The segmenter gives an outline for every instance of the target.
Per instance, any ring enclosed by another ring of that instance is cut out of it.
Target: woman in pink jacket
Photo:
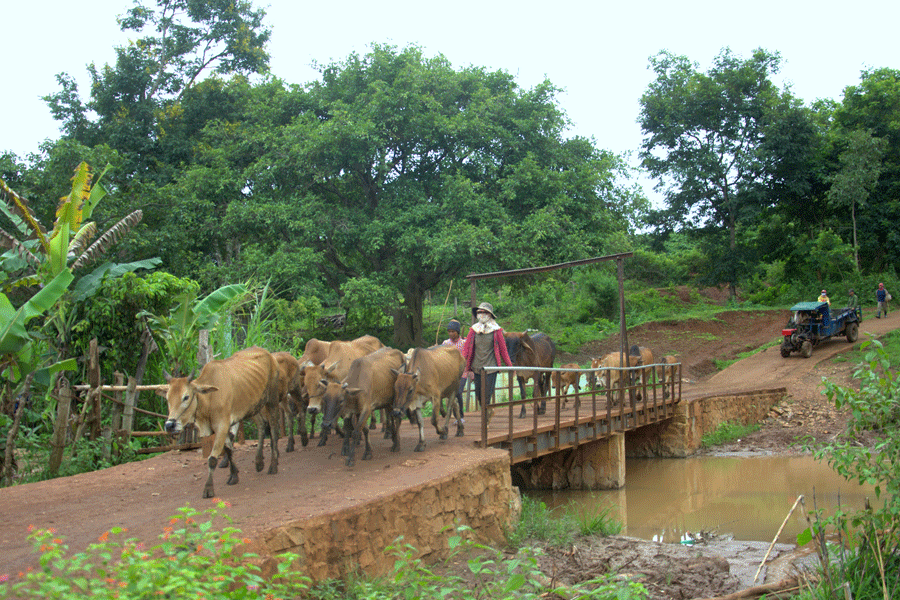
[[[485,389],[483,398],[481,379],[484,367],[489,366],[513,366],[509,356],[502,328],[498,324],[491,304],[484,302],[477,307],[473,307],[472,312],[476,322],[471,326],[463,348],[463,353],[466,363],[465,372],[474,372],[474,382],[477,401],[483,405],[486,397],[488,404],[493,396],[497,375],[497,371],[484,373],[485,379]]]

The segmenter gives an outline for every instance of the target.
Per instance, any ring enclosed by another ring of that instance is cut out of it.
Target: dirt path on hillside
[[[831,340],[816,348],[811,359],[780,357],[777,345],[743,360],[737,365],[716,373],[716,361],[729,360],[777,339],[788,316],[787,311],[738,311],[721,313],[716,320],[661,323],[637,327],[629,332],[629,342],[650,347],[659,354],[677,354],[684,364],[685,388],[714,391],[788,387],[789,399],[769,418],[762,431],[742,439],[739,450],[792,452],[791,441],[806,433],[816,437],[832,435],[842,427],[842,416],[831,409],[818,391],[822,375],[847,379],[852,365],[828,360],[852,346],[842,339]],[[169,453],[146,460],[77,476],[0,489],[0,575],[15,574],[36,562],[26,539],[29,527],[53,527],[75,548],[83,548],[114,525],[129,527],[128,535],[154,543],[178,508],[187,503],[202,510],[215,504],[199,497],[206,474],[205,462],[195,453]],[[237,527],[248,533],[308,514],[329,510],[402,487],[407,480],[441,468],[446,459],[431,430],[427,451],[414,455],[409,427],[399,456],[385,451],[385,443],[375,443],[375,460],[358,463],[352,472],[344,467],[334,441],[326,448],[309,447],[291,455],[283,452],[279,474],[273,477],[253,471],[251,454],[255,449],[248,444],[235,450],[241,471],[240,485],[224,486],[225,474],[217,473],[216,492],[230,504],[227,510]],[[900,315],[893,311],[888,319],[875,320],[867,310],[861,331],[860,340],[869,332],[879,336],[900,326]],[[691,597],[717,594],[721,583],[703,588],[700,576],[692,576],[676,596],[654,594],[653,598]],[[618,347],[617,339],[586,345],[578,355],[560,358],[560,363],[575,359],[583,364],[590,357]],[[711,572],[708,581],[720,581],[723,576],[705,563],[673,567],[665,556],[667,573]],[[469,437],[452,439],[445,443],[471,448],[472,432]],[[676,594],[673,577],[667,576],[665,588]],[[319,484],[323,478],[340,482],[340,486]]]

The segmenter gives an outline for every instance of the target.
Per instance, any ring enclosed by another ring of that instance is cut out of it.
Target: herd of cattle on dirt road
[[[269,431],[271,453],[269,474],[278,473],[278,436],[283,427],[288,436],[287,453],[294,450],[294,421],[296,417],[302,445],[306,447],[314,432],[316,416],[322,414],[319,446],[325,445],[332,427],[343,438],[342,453],[348,466],[354,466],[357,448],[364,437],[363,461],[373,457],[368,435],[380,410],[385,437],[392,437],[392,452],[400,451],[398,432],[404,415],[418,428],[419,440],[414,451],[422,451],[426,445],[422,410],[427,403],[432,403],[432,424],[441,439],[447,439],[451,415],[456,416],[457,436],[463,435],[463,424],[455,400],[466,362],[454,345],[412,349],[406,353],[386,346],[371,335],[352,340],[326,342],[311,338],[299,360],[288,352],[271,353],[257,346],[242,350],[225,359],[208,361],[197,377],[172,377],[167,374],[168,390],[157,392],[168,400],[168,415],[164,430],[175,435],[192,423],[202,436],[214,435],[203,498],[214,497],[213,474],[217,466],[230,468],[229,485],[238,483],[239,473],[232,456],[233,442],[241,422],[251,418],[257,425],[258,441],[255,465],[257,472],[264,468],[263,448],[265,432]],[[627,372],[640,380],[670,381],[674,376],[675,357],[667,356],[656,366],[650,349],[633,345],[627,357],[617,352],[592,360],[588,383],[592,390],[602,386],[613,390],[618,384],[622,367],[652,366]],[[555,344],[546,334],[506,333],[507,348],[515,366],[553,368],[556,352]],[[579,392],[581,372],[522,371],[516,373],[522,399],[526,398],[525,379],[534,378],[534,396],[543,398],[539,412],[544,412],[552,384],[562,396],[572,387]],[[579,369],[579,364],[568,363],[562,369]],[[312,431],[307,432],[307,415],[311,416]],[[597,376],[598,368],[605,375],[605,384]],[[527,415],[524,404],[520,417]],[[438,414],[446,416],[440,424]]]

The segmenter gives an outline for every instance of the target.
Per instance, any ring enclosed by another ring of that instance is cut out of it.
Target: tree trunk
[[[410,283],[403,295],[403,304],[399,306],[394,316],[394,332],[393,341],[396,348],[403,349],[411,347],[424,347],[423,320],[423,301],[424,295],[423,290],[414,283]]]
[[[15,476],[16,471],[15,450],[15,442],[19,429],[26,402],[35,373],[34,370],[26,376],[23,386],[12,398],[20,397],[19,405],[14,411],[13,422],[7,434],[6,442],[2,464],[0,464],[0,487],[11,485]],[[14,406],[14,400],[11,405]]]
[[[51,476],[55,476],[61,465],[64,450],[66,443],[68,430],[72,396],[72,392],[68,380],[61,376],[57,381],[56,391],[57,399],[57,414],[52,438],[50,444],[51,450],[49,458],[47,471]]]

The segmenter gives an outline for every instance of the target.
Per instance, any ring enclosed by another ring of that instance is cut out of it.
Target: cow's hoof
[[[212,488],[206,487],[203,492],[202,496],[204,499],[209,498],[213,498],[214,496],[214,491]]]
[[[255,469],[257,472],[261,472],[263,470],[264,466],[264,462],[262,461],[257,461],[255,464]]]
[[[542,415],[546,414],[546,408],[547,407],[543,406],[539,408],[537,412],[538,415]]]
[[[463,437],[464,435],[464,428],[465,427],[459,426],[456,431],[456,437]]]
[[[422,452],[426,446],[425,442],[421,442],[414,448],[414,452]]]
[[[224,456],[223,455],[218,464],[218,468],[225,468],[229,467],[229,461],[227,457]]]
[[[439,438],[442,440],[447,440],[448,438],[448,433],[447,431],[443,431],[439,434]]]
[[[386,430],[385,430],[383,435],[383,439],[391,439],[392,435],[390,431]]]
[[[230,476],[226,483],[228,484],[226,485],[235,485],[239,483],[239,479],[238,475],[234,474]]]
[[[373,456],[371,452],[368,452],[363,455],[362,460],[372,460]]]
[[[391,452],[393,452],[395,453],[400,451],[400,447],[399,444],[391,447]]]
[[[294,452],[295,450],[295,445],[293,441],[289,441],[286,448],[286,452]]]

